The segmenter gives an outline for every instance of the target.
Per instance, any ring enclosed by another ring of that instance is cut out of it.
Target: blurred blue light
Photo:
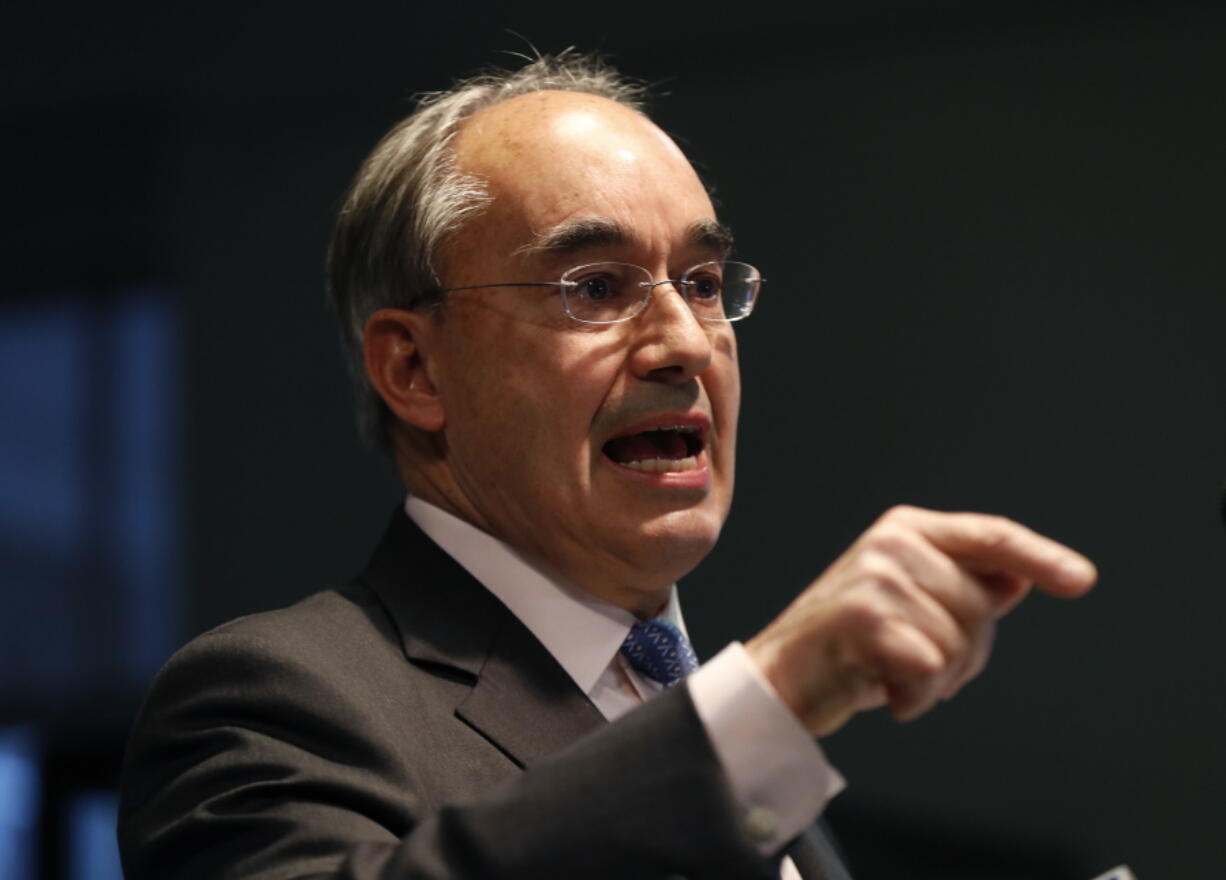
[[[84,511],[85,461],[80,445],[86,442],[83,374],[88,373],[85,358],[87,331],[83,308],[58,299],[46,305],[22,304],[5,308],[0,325],[0,387],[0,411],[7,413],[5,430],[0,431],[0,485],[7,487],[0,500],[0,533],[12,548],[24,548],[32,554],[54,554],[80,541]]]
[[[0,700],[11,701],[26,718],[106,694],[141,689],[178,642],[179,576],[178,420],[180,411],[178,316],[175,300],[154,289],[134,289],[117,294],[25,297],[4,306],[0,320],[0,411],[11,415],[0,438],[0,566],[0,600],[7,612],[0,620],[0,643],[5,646],[6,662],[0,670]]]
[[[38,832],[38,820],[42,801],[39,742],[36,733],[30,726],[0,728],[0,880],[34,880],[37,868]]]
[[[115,563],[118,570],[127,635],[125,642],[128,680],[142,683],[160,666],[178,643],[177,620],[179,605],[174,587],[178,560],[177,475],[179,400],[177,317],[173,305],[154,291],[141,291],[126,299],[115,312],[113,341],[116,387],[122,390],[113,407],[115,485],[124,487],[115,500]]]
[[[123,880],[116,837],[118,806],[117,792],[106,790],[92,790],[80,793],[69,799],[67,807],[67,836],[69,843],[69,857],[65,880]]]

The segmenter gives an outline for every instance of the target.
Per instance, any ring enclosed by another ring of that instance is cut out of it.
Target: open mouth
[[[641,472],[656,473],[681,472],[696,470],[699,466],[698,459],[704,449],[704,441],[698,426],[673,426],[658,428],[613,438],[604,445],[603,453],[615,463]]]

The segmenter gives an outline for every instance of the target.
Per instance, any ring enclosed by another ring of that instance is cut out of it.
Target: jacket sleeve
[[[184,880],[324,878],[435,880],[526,878],[778,878],[778,862],[762,858],[744,831],[725,777],[683,685],[465,803],[435,802],[419,783],[415,764],[446,744],[385,742],[366,736],[359,720],[365,707],[333,679],[258,637],[222,631],[196,640],[172,659],[156,680],[133,730],[125,763],[119,834],[126,880]]]

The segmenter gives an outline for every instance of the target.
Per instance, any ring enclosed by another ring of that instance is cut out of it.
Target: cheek
[[[517,469],[563,468],[568,462],[584,460],[592,419],[607,397],[617,377],[616,363],[601,352],[580,344],[584,339],[559,339],[556,331],[524,332],[523,326],[510,326],[469,336],[453,350],[444,399],[451,444],[457,454],[472,453],[493,446],[504,463],[518,462]],[[457,402],[447,408],[448,399]]]

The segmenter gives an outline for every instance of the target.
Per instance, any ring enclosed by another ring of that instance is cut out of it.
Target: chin
[[[643,525],[638,541],[638,555],[644,568],[667,578],[670,583],[685,575],[694,568],[711,552],[718,540],[725,516],[723,511],[708,509],[704,507],[672,511],[655,518]]]

